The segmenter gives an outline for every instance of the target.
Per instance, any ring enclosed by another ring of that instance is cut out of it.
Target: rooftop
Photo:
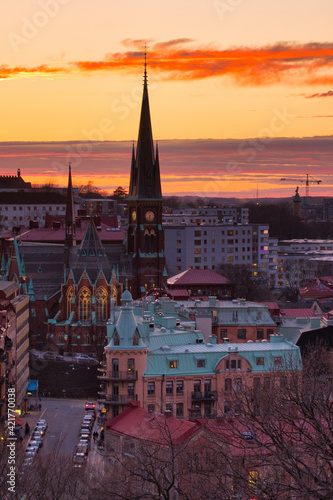
[[[167,280],[168,285],[176,285],[174,286],[183,285],[221,285],[232,284],[229,280],[221,275],[211,270],[207,269],[189,269],[172,277]]]

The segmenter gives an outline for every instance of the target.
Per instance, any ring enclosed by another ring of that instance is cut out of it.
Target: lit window
[[[177,360],[172,360],[174,361],[169,361],[169,368],[172,369],[176,369],[177,367]]]
[[[79,298],[79,319],[82,321],[86,321],[91,319],[91,295],[90,291],[86,288],[83,288],[80,293]]]

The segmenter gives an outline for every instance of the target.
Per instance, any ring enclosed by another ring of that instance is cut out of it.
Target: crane
[[[285,181],[306,182],[306,195],[308,198],[309,194],[309,184],[311,183],[315,183],[319,185],[322,181],[322,180],[315,179],[315,178],[308,174],[304,174],[306,175],[306,180],[302,179],[286,178],[282,178],[279,180],[284,181]]]

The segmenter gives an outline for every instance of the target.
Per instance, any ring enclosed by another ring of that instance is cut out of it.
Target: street
[[[45,435],[43,447],[41,448],[40,453],[42,455],[55,451],[62,454],[74,455],[73,454],[79,438],[79,432],[82,420],[85,413],[85,400],[63,399],[43,398],[43,410],[40,418],[45,418],[48,424],[48,428]]]

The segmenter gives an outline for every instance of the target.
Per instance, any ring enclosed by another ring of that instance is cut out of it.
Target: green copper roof
[[[215,374],[216,367],[221,360],[231,354],[237,353],[240,359],[243,358],[249,362],[252,368],[252,373],[262,373],[271,371],[274,366],[274,358],[279,357],[284,358],[286,363],[292,362],[294,367],[301,367],[301,361],[300,352],[298,347],[286,341],[278,342],[243,343],[231,344],[200,344],[192,345],[188,344],[178,345],[166,345],[149,352],[146,368],[145,376],[176,375]],[[201,368],[197,368],[197,360],[199,355],[203,357],[200,359],[205,359],[205,367]],[[255,360],[259,357],[264,358],[264,365],[257,365]],[[170,368],[170,361],[177,361],[177,368]]]

